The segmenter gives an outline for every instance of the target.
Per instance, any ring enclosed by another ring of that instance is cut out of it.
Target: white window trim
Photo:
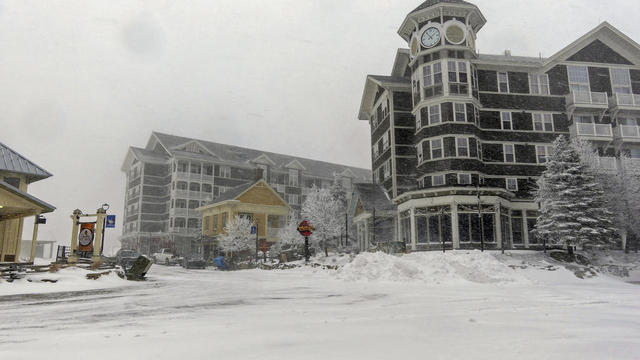
[[[446,178],[445,174],[440,174],[436,175],[431,175],[431,185],[434,186],[441,186],[446,185]],[[435,184],[435,180],[436,176],[438,178],[442,178],[442,184]]]
[[[453,106],[453,117],[454,122],[465,122],[465,124],[468,120],[467,108],[466,103],[455,103],[454,101]],[[463,121],[459,121],[457,120],[457,116],[456,105],[462,105],[462,106],[464,110],[464,119]]]
[[[532,95],[546,96],[550,95],[550,86],[549,81],[548,74],[529,73],[529,94]],[[543,91],[543,87],[541,79],[546,78],[546,83],[547,85],[546,92]],[[532,81],[531,81],[533,77],[535,77],[537,81],[536,88],[537,92],[534,92],[534,87]]]
[[[505,188],[510,191],[518,191],[518,185],[517,178],[505,178]],[[515,188],[510,188],[509,183],[510,179],[511,180],[515,181]]]
[[[508,72],[502,72],[498,71],[497,73],[496,71],[497,81],[498,93],[510,93],[509,81],[509,77]],[[501,91],[500,88],[500,74],[504,74],[506,75],[506,79],[507,91]]]
[[[552,145],[547,145],[537,144],[536,146],[535,144],[536,154],[536,163],[539,164],[545,164],[548,162],[548,158],[551,154],[552,149]],[[539,150],[544,147],[545,151],[544,158],[545,156],[545,162],[540,162],[540,158],[539,158],[541,154]]]
[[[571,86],[574,85],[586,85],[589,90],[587,91],[591,91],[589,75],[588,70],[588,66],[586,65],[567,65],[567,75],[569,87],[570,91],[572,91]],[[577,82],[573,82],[571,81],[570,70],[571,67],[576,68],[585,68],[586,70],[586,75],[587,81],[584,83]]]
[[[551,113],[539,112],[532,112],[533,131],[536,132],[543,132],[547,133],[550,132],[555,132],[555,127],[553,119],[553,114]],[[542,130],[536,130],[536,115],[540,116],[541,123],[542,127]],[[547,124],[547,117],[549,117],[550,118],[551,130],[546,130],[545,124]]]
[[[503,159],[504,163],[508,163],[511,164],[516,163],[515,144],[509,143],[504,143],[503,146]],[[513,151],[513,161],[507,161],[507,154],[506,150],[507,146],[511,146]]]
[[[443,123],[442,116],[442,109],[441,104],[434,104],[436,105],[431,105],[427,107],[428,112],[429,116],[429,125],[439,125]],[[431,109],[434,107],[437,107],[438,109],[438,116],[439,122],[435,123],[432,123],[431,118],[432,120],[432,113]]]
[[[471,185],[473,180],[472,175],[473,174],[467,173],[458,173],[457,176],[459,185]],[[461,178],[461,176],[468,176],[469,182],[462,183]]]
[[[629,91],[629,93],[622,93],[625,94],[631,94],[633,93],[632,82],[630,75],[630,70],[627,68],[622,68],[612,67],[610,68],[609,69],[609,73],[611,85],[611,89],[614,95],[617,94],[615,90],[616,87],[628,87]],[[626,70],[626,74],[629,81],[628,85],[618,85],[614,84],[614,82],[613,71],[617,71],[615,70]]]
[[[436,138],[428,140],[429,142],[431,155],[430,160],[439,160],[444,158],[444,139],[442,138]],[[440,144],[441,156],[436,158],[434,156],[434,149],[433,142],[439,140],[440,142]]]
[[[456,137],[455,140],[456,153],[456,157],[461,158],[471,158],[470,145],[469,137]],[[460,155],[458,141],[461,140],[465,140],[466,142],[467,154],[466,156]]]
[[[416,147],[417,158],[418,160],[418,164],[420,164],[425,161],[424,160],[423,146],[421,141]]]
[[[511,111],[502,111],[500,112],[501,128],[503,130],[513,130],[513,115]],[[504,118],[506,118],[504,116],[505,114],[509,114],[509,121],[510,127],[509,129],[505,129],[504,124],[506,122]]]

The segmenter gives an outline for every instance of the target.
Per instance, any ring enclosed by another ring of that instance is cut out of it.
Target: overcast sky
[[[107,201],[121,226],[124,192],[124,175],[119,171],[129,145],[143,147],[154,130],[168,133],[370,168],[369,125],[356,120],[366,74],[389,74],[397,47],[407,47],[396,33],[406,14],[422,2],[415,0],[0,0],[0,140],[54,174],[52,178],[33,184],[29,192],[58,207],[41,230],[39,239],[70,243],[70,212],[77,207],[89,213]],[[478,47],[482,53],[500,53],[509,48],[514,55],[549,56],[606,20],[634,39],[640,40],[640,1],[623,0],[475,0],[489,22],[479,34]],[[107,232],[108,241],[120,236],[121,227]],[[30,237],[31,221],[27,222],[25,237]]]

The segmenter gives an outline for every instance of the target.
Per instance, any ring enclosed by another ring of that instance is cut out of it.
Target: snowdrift
[[[491,254],[478,251],[458,251],[445,253],[437,252],[425,252],[413,253],[399,256],[382,253],[361,253],[351,262],[343,266],[337,271],[336,276],[341,279],[350,281],[375,280],[398,282],[419,281],[433,284],[490,283],[511,283],[526,284],[531,282],[525,276],[499,260]]]

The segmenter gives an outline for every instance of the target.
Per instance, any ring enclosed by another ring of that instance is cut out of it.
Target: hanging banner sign
[[[93,244],[95,229],[95,223],[80,223],[80,231],[78,237],[78,245],[79,243],[78,251],[83,252],[88,252],[93,250]]]
[[[115,228],[116,222],[116,215],[107,215],[105,225],[106,228]]]

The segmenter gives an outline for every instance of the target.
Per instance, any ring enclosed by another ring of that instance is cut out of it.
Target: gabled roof
[[[353,191],[353,200],[359,200],[365,210],[371,214],[375,208],[375,212],[383,212],[394,211],[398,208],[391,200],[382,186],[378,184],[355,183]],[[355,203],[358,201],[352,201]]]
[[[414,13],[430,7],[441,3],[457,4],[472,5],[474,5],[466,1],[460,0],[429,0],[425,1],[410,13]]]
[[[561,50],[546,60],[544,66],[546,70],[563,61],[571,61],[570,58],[595,42],[600,42],[604,45],[617,53],[623,58],[636,65],[640,65],[640,45],[612,25],[605,21],[583,36]]]
[[[358,120],[369,120],[370,116],[369,111],[372,109],[376,102],[376,95],[380,87],[386,90],[390,90],[411,91],[411,80],[403,77],[375,75],[368,75],[365,82],[365,86],[358,115]]]
[[[2,171],[25,174],[35,180],[33,181],[44,179],[53,175],[2,143],[0,143],[0,171]]]
[[[274,166],[277,164],[272,160],[265,154],[261,154],[261,155],[251,161],[251,162],[259,164],[264,164],[266,163],[271,165]]]
[[[296,160],[304,169],[304,174],[320,177],[331,178],[332,174],[344,171],[347,168],[352,170],[357,177],[363,181],[370,181],[372,176],[371,170],[338,164],[270,152],[230,145],[212,142],[200,139],[197,139],[198,143],[217,156],[216,160],[225,162],[238,164],[238,166],[247,166],[252,160],[264,155],[274,162],[273,169],[282,171],[286,171],[286,165]],[[150,140],[147,146],[147,150],[151,150],[150,146],[155,146],[156,140],[165,148],[174,153],[178,150],[169,150],[178,145],[183,144],[195,139],[161,133],[157,132],[153,132]],[[187,156],[186,151],[179,154]]]
[[[211,205],[219,204],[225,202],[235,200],[248,191],[257,185],[262,184],[266,188],[270,190],[282,203],[289,207],[287,203],[267,182],[262,179],[255,182],[248,182],[235,187],[229,189],[211,202],[200,208],[207,207]]]
[[[294,159],[294,160],[285,165],[285,168],[292,169],[302,170],[306,170],[305,168],[299,161]]]
[[[171,157],[156,152],[145,149],[134,147],[129,147],[128,151],[120,171],[126,172],[129,168],[135,159],[146,163],[163,164],[167,163]]]

